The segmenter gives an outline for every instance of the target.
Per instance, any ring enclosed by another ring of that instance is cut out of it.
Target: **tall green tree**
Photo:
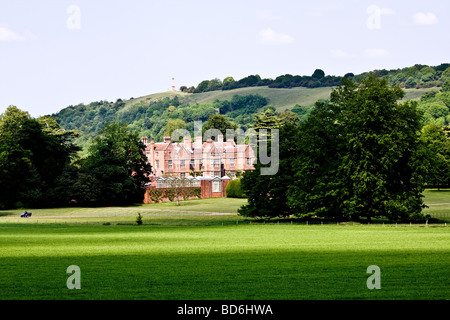
[[[100,134],[94,141],[89,151],[89,155],[85,161],[81,171],[93,177],[97,182],[93,184],[99,185],[99,192],[96,200],[97,204],[104,205],[123,205],[142,202],[145,190],[145,185],[149,180],[149,176],[151,172],[151,166],[147,163],[147,159],[145,155],[145,147],[136,131],[131,131],[125,123],[109,123],[103,129]]]
[[[302,129],[303,136],[315,137],[308,140],[309,148],[302,142],[302,154],[296,163],[296,182],[290,189],[289,203],[297,210],[297,214],[323,214],[346,219],[358,219],[364,216],[369,220],[375,217],[386,216],[393,221],[406,220],[412,217],[420,217],[423,206],[422,198],[424,169],[417,160],[420,151],[418,137],[422,125],[420,113],[415,102],[399,102],[405,94],[399,87],[391,87],[386,80],[370,75],[359,83],[343,78],[343,84],[332,92],[329,106],[323,105],[311,113]],[[302,204],[303,199],[310,200],[306,204]]]
[[[180,119],[168,119],[165,129],[164,134],[164,136],[171,136],[174,131],[178,129],[184,129],[186,128],[186,124],[184,120]]]
[[[339,220],[346,220],[350,218],[344,214],[343,201],[348,193],[347,182],[338,176],[339,161],[344,143],[340,125],[335,118],[340,111],[339,107],[326,101],[318,101],[315,105],[307,120],[300,125],[299,132],[290,142],[299,148],[296,154],[288,155],[293,167],[291,176],[295,177],[290,185],[286,186],[287,201],[292,213],[302,218],[316,216]]]
[[[236,124],[231,121],[228,120],[225,116],[218,114],[214,115],[210,115],[208,120],[205,124],[203,128],[203,135],[207,130],[214,129],[219,130],[223,135],[226,139],[226,134],[227,130],[235,130],[239,127]]]
[[[254,124],[253,122],[252,128],[256,130],[264,129],[279,128],[282,124],[282,122],[274,110],[268,108],[261,114],[256,114],[255,117]]]
[[[44,126],[42,122],[32,118],[27,112],[21,110],[14,106],[10,106],[0,118],[0,172],[0,183],[2,190],[0,194],[0,202],[5,207],[12,207],[16,205],[26,205],[35,207],[52,205],[56,197],[51,191],[57,185],[57,179],[79,149],[72,143],[73,134],[64,133],[54,119],[48,118],[46,122],[51,123],[51,128]]]
[[[266,218],[283,217],[291,215],[292,211],[289,205],[287,196],[288,186],[294,183],[293,161],[298,153],[298,147],[296,143],[291,143],[298,137],[298,127],[292,124],[288,123],[276,129],[279,129],[279,136],[278,140],[279,146],[279,167],[277,172],[272,175],[261,175],[262,168],[269,166],[262,164],[258,156],[254,170],[245,172],[241,181],[241,185],[242,191],[248,196],[248,204],[241,207],[238,211],[241,215],[249,217],[262,217]],[[276,141],[269,141],[269,152],[273,151],[273,144]]]
[[[27,128],[31,126],[32,120],[29,114],[20,110],[14,106],[10,106],[6,110],[0,117],[0,208],[4,209],[13,207],[16,202],[20,201],[19,194],[26,191],[28,187],[28,179],[30,170],[32,166],[32,152],[23,145],[22,142],[24,136],[28,130]]]
[[[437,187],[438,189],[443,186],[450,186],[450,138],[447,137],[443,127],[433,124],[428,124],[423,127],[421,137],[420,136],[421,142],[426,146],[426,157],[425,161],[428,161],[428,173],[426,177],[426,180],[429,185]]]

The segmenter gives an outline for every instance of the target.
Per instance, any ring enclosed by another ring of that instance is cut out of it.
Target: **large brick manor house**
[[[207,178],[222,177],[227,176],[231,178],[235,177],[237,172],[241,172],[254,169],[253,165],[255,158],[254,152],[250,145],[237,145],[233,139],[224,140],[222,135],[219,135],[215,141],[209,139],[203,143],[202,136],[196,137],[194,142],[190,137],[185,137],[183,142],[171,142],[170,137],[164,137],[164,141],[155,143],[154,141],[148,142],[148,138],[144,137],[140,138],[146,147],[146,154],[148,161],[152,167],[152,172],[154,177],[160,177],[170,175],[176,177],[180,177],[199,176]]]

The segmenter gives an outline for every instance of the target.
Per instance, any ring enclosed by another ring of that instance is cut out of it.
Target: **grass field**
[[[380,299],[433,300],[450,298],[450,228],[443,225],[380,225],[341,224],[315,225],[280,223],[255,224],[235,215],[224,215],[235,211],[246,200],[232,199],[205,199],[182,202],[180,208],[171,203],[120,208],[73,208],[32,210],[34,217],[17,221],[18,211],[0,211],[0,300],[76,300],[80,299],[99,300],[123,299],[154,300],[257,300]],[[69,265],[78,265],[81,271],[81,290],[69,290],[65,284],[69,276],[66,272]],[[448,208],[448,191],[428,191],[426,195],[427,204],[442,204],[428,209]],[[381,271],[381,290],[367,289],[367,268],[371,265],[378,265]],[[132,224],[138,211],[143,215],[144,225]],[[93,218],[98,224],[82,224]]]
[[[432,217],[440,220],[446,222],[450,222],[450,190],[448,189],[440,190],[434,189],[424,191],[425,201],[429,208],[425,208],[423,212],[430,215]]]
[[[124,100],[126,105],[122,108],[120,112],[125,111],[133,105],[137,103],[147,103],[167,97],[171,98],[177,95],[180,99],[189,103],[211,103],[217,100],[230,100],[235,95],[260,95],[268,99],[268,104],[274,106],[278,111],[291,110],[297,104],[304,106],[313,105],[317,100],[324,99],[329,99],[332,87],[311,88],[299,87],[289,89],[271,88],[264,86],[259,87],[249,87],[230,90],[219,90],[201,93],[190,94],[179,92],[174,92],[170,91],[166,92],[152,94],[129,100]],[[436,88],[423,88],[419,89],[404,89],[405,95],[404,100],[414,100],[419,99],[426,92],[432,90],[436,90]]]

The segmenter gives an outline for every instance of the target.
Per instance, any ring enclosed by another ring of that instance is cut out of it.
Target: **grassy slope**
[[[282,111],[288,109],[292,109],[296,104],[303,105],[310,105],[321,99],[328,99],[331,91],[331,87],[310,89],[306,88],[278,89],[266,87],[251,87],[247,88],[243,88],[227,91],[216,91],[194,94],[185,98],[188,102],[209,103],[217,99],[220,100],[230,100],[235,95],[255,95],[257,94],[267,98],[269,105],[273,105],[277,110]]]
[[[122,112],[134,105],[140,103],[147,104],[154,101],[168,97],[170,98],[178,95],[182,101],[189,103],[211,103],[217,100],[230,100],[235,95],[260,95],[268,99],[269,105],[273,105],[279,111],[290,110],[297,104],[305,106],[314,104],[317,100],[324,99],[328,99],[332,89],[331,87],[317,88],[310,89],[301,87],[289,89],[280,89],[265,87],[250,87],[231,90],[221,90],[194,94],[190,94],[179,92],[165,92],[152,94],[125,101],[125,106],[118,112]],[[426,92],[432,90],[437,90],[437,88],[428,88],[424,89],[405,89],[405,100],[418,100]]]
[[[155,93],[140,97],[127,100],[124,100],[125,104],[125,106],[120,109],[120,112],[126,111],[128,109],[132,106],[136,104],[147,104],[147,106],[150,102],[160,100],[166,98],[172,98],[176,96],[182,97],[187,96],[189,95],[181,92],[177,92],[167,91],[168,92]]]

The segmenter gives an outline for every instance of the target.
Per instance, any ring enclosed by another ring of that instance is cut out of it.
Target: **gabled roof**
[[[171,143],[166,143],[163,142],[159,143],[155,143],[155,149],[153,150],[158,151],[163,151],[167,149],[170,144]]]

